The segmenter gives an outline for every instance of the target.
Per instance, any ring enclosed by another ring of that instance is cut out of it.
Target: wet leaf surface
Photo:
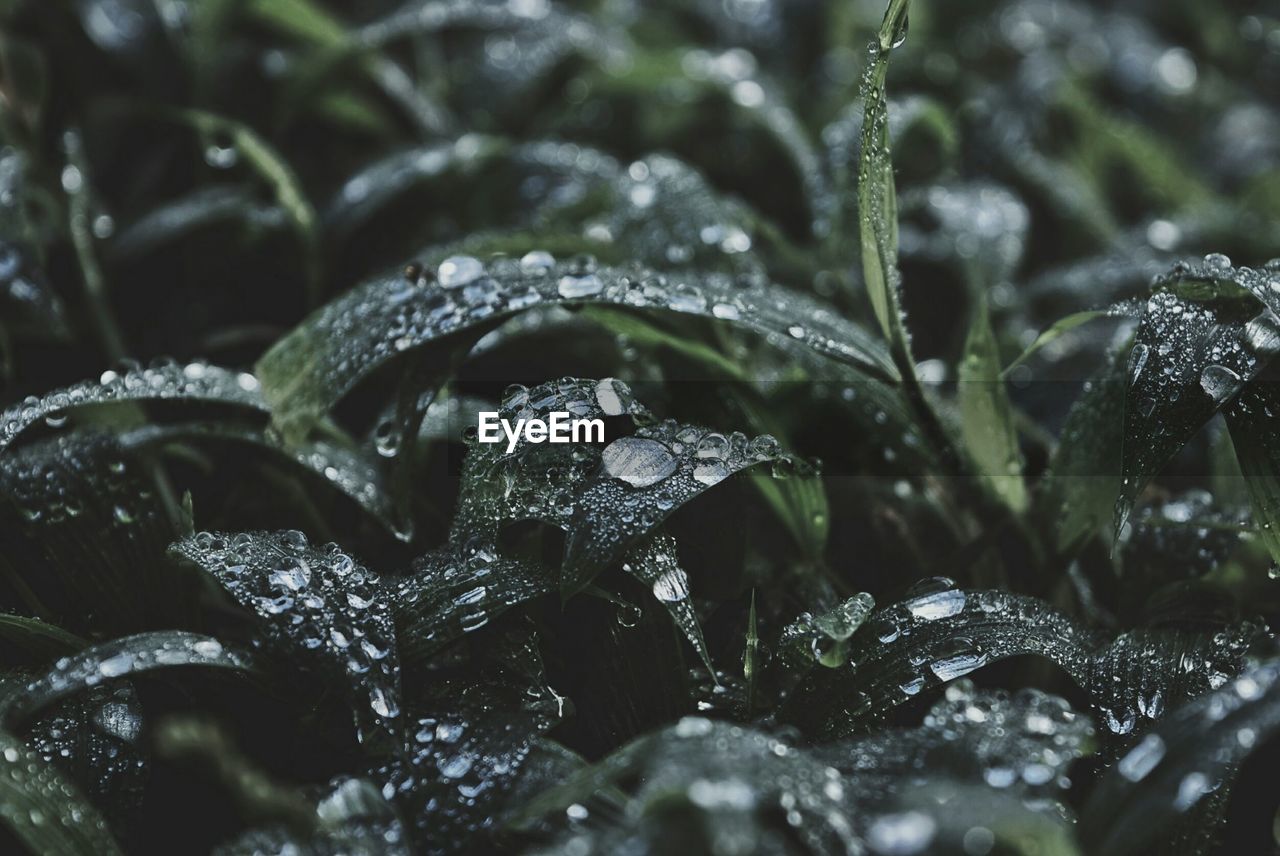
[[[172,552],[204,569],[241,606],[257,615],[272,645],[313,664],[324,673],[335,676],[349,693],[360,739],[377,745],[393,744],[401,729],[400,671],[395,629],[378,577],[336,545],[311,545],[299,530],[274,533],[198,533],[175,544]]]
[[[530,389],[519,387],[509,392],[498,414],[510,424],[560,411],[586,420],[626,414],[636,426],[635,434],[618,437],[600,449],[583,441],[563,450],[522,441],[508,454],[501,443],[475,444],[464,466],[464,489],[453,525],[455,540],[467,535],[496,538],[502,524],[532,518],[567,530],[559,590],[566,596],[579,592],[601,571],[663,522],[674,510],[738,472],[761,463],[776,465],[780,471],[798,467],[769,434],[749,440],[738,431],[728,435],[673,420],[656,421],[625,383],[609,377],[596,381],[567,378]]]
[[[177,581],[157,566],[175,529],[161,496],[143,462],[120,446],[114,435],[87,430],[70,432],[4,452],[0,460],[0,515],[6,521],[0,528],[0,567],[4,570],[7,607],[52,616],[65,615],[81,624],[87,614],[104,611],[119,629],[134,627],[176,589]]]
[[[1176,710],[1132,746],[1109,771],[1083,811],[1089,824],[1088,845],[1100,853],[1132,852],[1159,837],[1162,829],[1179,825],[1182,818],[1217,792],[1229,792],[1240,762],[1273,738],[1280,721],[1276,692],[1277,667],[1273,660],[1253,665],[1224,686]],[[1187,844],[1199,838],[1202,843],[1213,837],[1212,828],[1206,833],[1192,831]],[[1142,825],[1123,822],[1121,818],[1144,817]],[[1211,825],[1221,825],[1220,817]]]
[[[468,330],[482,333],[503,317],[545,303],[600,303],[640,310],[665,311],[716,318],[768,335],[790,337],[833,359],[863,368],[873,377],[893,377],[894,370],[881,349],[864,331],[814,302],[773,287],[722,275],[664,274],[641,268],[607,269],[586,258],[561,261],[532,250],[519,261],[505,260],[490,266],[471,256],[448,257],[434,270],[414,271],[414,276],[399,274],[368,282],[318,312],[265,355],[256,368],[277,421],[286,433],[297,433],[322,416],[373,370],[402,353]]]
[[[1007,657],[1035,655],[1051,660],[1090,696],[1099,724],[1122,739],[1172,706],[1222,685],[1241,669],[1245,652],[1261,630],[1248,622],[1213,630],[1163,628],[1136,629],[1111,638],[1083,626],[1039,600],[988,591],[965,591],[944,578],[919,583],[908,599],[879,611],[850,641],[852,656],[846,665],[833,671],[815,671],[792,695],[784,709],[785,718],[813,734],[827,738],[857,733],[927,688],[955,680]]]
[[[700,821],[676,833],[687,847],[706,846],[707,840],[773,841],[785,834],[779,811],[808,847],[822,851],[900,852],[904,846],[943,847],[958,831],[946,819],[946,813],[972,811],[987,818],[1004,817],[1056,826],[1053,798],[1060,775],[1074,759],[1088,752],[1093,727],[1059,698],[1028,690],[1013,697],[1003,692],[978,691],[962,681],[928,712],[920,728],[891,731],[883,738],[806,747],[753,728],[689,716],[668,729],[632,743],[531,802],[517,823],[558,812],[556,824],[568,830],[553,852],[567,852],[577,848],[653,847],[663,832],[663,818],[677,807]],[[922,764],[949,783],[953,797],[945,806],[912,795],[921,782]],[[964,783],[985,781],[995,794],[965,787]],[[1020,832],[996,827],[1012,843]],[[992,798],[1003,809],[992,812]]]
[[[113,854],[121,852],[115,843],[104,819],[70,782],[36,752],[9,733],[0,733],[3,749],[0,753],[0,785],[3,789],[0,810],[5,825],[22,844],[36,852],[56,852],[72,854]]]
[[[998,0],[972,8],[771,0],[566,4],[533,0],[7,1],[0,11],[0,624],[0,850],[20,852],[543,853],[1034,854],[1267,852],[1275,847],[1273,639],[1280,613],[1275,377],[1279,321],[1280,165],[1276,23],[1261,6]],[[479,442],[481,412],[601,419],[603,432],[559,442]]]
[[[1140,491],[1158,469],[1218,411],[1230,404],[1241,391],[1265,367],[1280,348],[1280,320],[1272,307],[1278,301],[1264,272],[1232,267],[1228,257],[1210,254],[1201,264],[1177,267],[1157,283],[1142,318],[1129,359],[1121,491],[1114,514],[1117,530],[1125,523]]]

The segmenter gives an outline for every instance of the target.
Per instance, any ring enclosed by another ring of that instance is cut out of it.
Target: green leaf
[[[634,434],[618,437],[602,450],[585,441],[559,447],[522,441],[508,454],[501,443],[473,445],[464,464],[462,489],[452,529],[454,543],[480,537],[494,544],[502,526],[528,518],[563,528],[567,535],[559,588],[564,598],[583,590],[599,572],[620,559],[682,505],[736,473],[762,463],[777,464],[780,469],[795,465],[769,434],[750,441],[741,433],[724,434],[670,420],[656,422],[623,382],[610,378],[594,381],[567,378],[530,389],[516,388],[503,401],[498,417],[511,422],[563,411],[587,420],[626,414],[638,426]]]
[[[4,696],[0,703],[0,720],[6,728],[13,728],[24,723],[36,712],[62,699],[95,686],[105,680],[125,678],[146,672],[175,667],[197,666],[243,671],[252,667],[249,654],[225,646],[214,637],[173,630],[137,634],[98,644],[58,660],[49,671]]]
[[[752,841],[766,840],[786,828],[816,852],[887,852],[905,840],[944,852],[961,851],[960,842],[977,821],[994,828],[1002,844],[1022,845],[1026,852],[1075,853],[1067,828],[1033,810],[1058,794],[1061,771],[1089,750],[1090,723],[1060,699],[1033,690],[1012,698],[1004,691],[976,691],[970,686],[956,686],[929,711],[922,726],[892,731],[882,736],[809,747],[748,727],[693,716],[633,741],[596,764],[572,774],[566,781],[532,798],[514,813],[512,825],[526,828],[538,819],[555,829],[583,810],[596,819],[590,826],[564,828],[562,841],[586,839],[595,851],[614,851],[624,841],[655,850],[661,840],[683,852],[699,852],[728,828]],[[991,788],[983,778],[996,770],[1003,789]],[[770,807],[787,805],[786,826]],[[672,809],[693,822],[670,824]],[[927,764],[933,773],[922,783],[918,770]],[[1050,776],[1037,776],[1047,764]]]
[[[783,630],[778,644],[780,656],[790,665],[803,672],[816,663],[828,668],[837,668],[848,660],[850,638],[872,613],[875,605],[874,598],[868,593],[862,592],[817,615],[805,612]]]
[[[1261,629],[1256,623],[1242,622],[1221,631],[1161,628],[1130,631],[1110,639],[1037,599],[995,591],[964,591],[944,578],[917,583],[906,600],[881,610],[852,636],[849,662],[838,669],[814,670],[783,705],[782,718],[823,739],[865,732],[896,706],[903,704],[927,687],[949,682],[1006,657],[1034,655],[1050,659],[1089,695],[1101,724],[1120,739],[1134,731],[1140,721],[1158,718],[1166,708],[1205,693],[1240,670],[1244,654]]]
[[[250,453],[284,466],[286,473],[345,496],[397,538],[407,541],[412,535],[414,522],[398,512],[393,503],[386,476],[371,452],[338,435],[336,431],[329,437],[317,437],[287,448],[273,440],[263,428],[227,423],[193,422],[170,425],[149,425],[133,429],[120,437],[121,446],[129,450],[151,452],[171,446],[199,449],[212,449],[215,461],[223,461],[228,450]]]
[[[626,337],[631,344],[668,349],[726,378],[726,384],[735,380],[739,386],[731,391],[735,405],[744,412],[754,431],[785,437],[782,426],[765,401],[756,392],[749,373],[742,363],[731,359],[714,348],[673,331],[664,330],[645,318],[602,307],[587,307],[580,313]],[[814,478],[780,480],[753,473],[750,482],[775,511],[801,547],[812,559],[820,556],[826,544],[829,530],[829,508],[827,498],[820,481]]]
[[[1058,446],[1050,463],[1050,470],[1037,497],[1037,516],[1053,533],[1054,543],[1061,554],[1070,555],[1109,522],[1120,483],[1121,453],[1129,345],[1127,340],[1122,347],[1108,356],[1105,364],[1084,384],[1083,392],[1069,411]]]
[[[175,542],[170,551],[204,570],[242,607],[256,615],[273,643],[282,651],[341,681],[351,701],[359,739],[370,743],[395,746],[402,731],[400,671],[395,629],[381,581],[336,545],[312,546],[301,531],[289,530],[275,533],[198,533]]]
[[[0,614],[0,638],[11,648],[24,651],[33,658],[52,659],[60,655],[80,650],[88,644],[85,640],[53,624],[34,618],[10,614]]]
[[[20,603],[25,611],[79,629],[87,614],[97,614],[97,625],[119,630],[136,629],[137,623],[164,611],[172,621],[179,613],[173,600],[182,583],[164,563],[164,548],[175,532],[175,524],[147,466],[110,435],[85,428],[0,453],[0,579],[10,610]]]
[[[472,257],[457,256],[442,260],[426,279],[397,274],[368,282],[319,310],[265,354],[255,368],[278,425],[287,436],[296,439],[374,370],[408,351],[440,342],[445,349],[464,350],[500,319],[535,306],[553,304],[613,305],[639,311],[683,313],[718,319],[766,335],[789,337],[834,360],[860,368],[872,377],[894,378],[892,362],[864,331],[810,298],[775,286],[739,282],[723,274],[662,274],[642,268],[599,268],[590,260],[555,262],[531,252],[522,263],[501,259],[487,266]]]
[[[1277,433],[1277,416],[1280,412],[1280,393],[1273,382],[1264,377],[1247,388],[1229,405],[1226,414],[1230,437],[1252,506],[1261,537],[1274,561],[1280,562],[1280,437]]]
[[[1265,273],[1245,268],[1232,268],[1224,256],[1210,256],[1196,266],[1180,265],[1158,282],[1144,312],[1129,359],[1129,376],[1125,411],[1121,490],[1115,506],[1114,519],[1118,535],[1141,491],[1164,464],[1218,411],[1228,405],[1280,350],[1280,320],[1275,311],[1280,305]]]
[[[195,405],[214,404],[265,412],[266,406],[260,394],[258,380],[246,372],[235,372],[197,361],[183,365],[167,361],[160,361],[147,368],[136,367],[104,371],[97,382],[84,381],[37,398],[32,397],[9,407],[0,414],[0,456],[24,433],[42,423],[50,427],[61,427],[82,408],[126,402],[153,402],[176,401]]]
[[[239,222],[250,235],[279,228],[287,223],[285,210],[278,205],[262,203],[250,187],[240,185],[218,185],[196,190],[152,209],[119,231],[107,248],[112,261],[128,260],[139,257],[195,231],[226,222]]]
[[[756,593],[753,588],[751,598],[742,664],[744,678],[747,682],[746,703],[746,711],[748,718],[752,715],[756,705],[756,700],[758,673],[760,666],[760,644],[756,605]]]
[[[56,853],[71,856],[108,856],[121,853],[103,817],[64,776],[12,734],[0,730],[0,817],[13,836],[33,853]]]
[[[284,31],[319,45],[333,47],[342,45],[348,39],[345,26],[319,5],[308,0],[251,0],[247,4],[247,13]]]
[[[1262,746],[1271,744],[1280,727],[1280,667],[1274,659],[1254,665],[1222,687],[1176,709],[1131,746],[1101,779],[1082,812],[1081,834],[1089,852],[1107,855],[1149,851],[1171,836],[1176,849],[1190,852],[1211,846],[1225,820],[1222,795],[1229,795],[1240,764]],[[1205,816],[1199,808],[1216,802]]]
[[[412,739],[407,753],[376,772],[385,783],[383,793],[392,793],[410,823],[415,844],[423,852],[451,852],[482,841],[491,845],[487,838],[508,793],[516,787],[533,758],[534,745],[554,719],[532,709],[509,688],[495,688],[471,681],[465,698],[429,707],[409,726]]]
[[[896,359],[909,365],[909,339],[900,302],[900,275],[897,265],[898,237],[898,215],[892,163],[889,152],[888,112],[885,79],[891,52],[898,44],[898,34],[905,36],[909,0],[890,0],[876,41],[871,44],[868,55],[869,67],[863,77],[860,93],[864,107],[858,189],[862,267],[864,280],[876,317]]]
[[[1000,373],[1001,379],[1007,379],[1012,371],[1042,349],[1062,336],[1088,323],[1101,318],[1130,317],[1137,318],[1141,309],[1126,301],[1104,309],[1081,311],[1065,316],[1040,333],[1034,341]]]
[[[501,210],[507,221],[540,234],[575,233],[606,246],[615,257],[661,268],[673,266],[761,275],[762,266],[753,251],[757,230],[756,218],[743,204],[718,194],[700,173],[673,157],[652,154],[625,164],[606,153],[556,141],[513,143],[492,137],[469,135],[455,142],[432,144],[400,152],[377,161],[349,177],[326,208],[325,223],[338,239],[357,245],[376,233],[382,246],[395,246],[385,235],[409,232],[415,248],[430,228],[417,218],[405,222],[404,212],[424,197],[462,213],[464,227],[476,196]],[[515,191],[528,186],[546,186],[549,191],[533,198]],[[487,229],[500,225],[491,219],[483,224]]]
[[[1022,473],[1022,460],[1012,407],[1000,373],[999,349],[990,325],[985,301],[980,301],[974,308],[963,358],[959,367],[958,396],[962,422],[962,435],[981,475],[995,494],[1013,511],[1020,513],[1027,509],[1028,499]]]

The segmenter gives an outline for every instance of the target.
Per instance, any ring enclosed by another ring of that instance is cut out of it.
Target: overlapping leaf
[[[881,609],[852,639],[853,656],[843,668],[813,672],[787,702],[783,715],[809,732],[827,737],[854,734],[868,727],[878,717],[932,685],[948,682],[1010,656],[1037,655],[1051,660],[1090,695],[1100,722],[1113,734],[1122,736],[1159,717],[1167,707],[1217,688],[1242,668],[1244,652],[1261,631],[1255,623],[1243,622],[1216,630],[1161,628],[1134,630],[1109,639],[1037,599],[994,591],[964,591],[945,579],[921,583],[906,601]]]
[[[394,624],[379,579],[336,545],[312,546],[302,532],[291,530],[276,533],[219,534],[203,532],[182,539],[171,548],[174,555],[186,559],[209,573],[241,606],[258,616],[272,644],[314,667],[343,685],[351,698],[360,739],[393,746],[402,726],[399,658]]]
[[[1114,511],[1117,530],[1125,522],[1140,491],[1155,474],[1216,412],[1229,405],[1280,349],[1280,305],[1265,273],[1245,268],[1232,268],[1226,256],[1210,255],[1200,265],[1179,265],[1158,282],[1144,312],[1129,359],[1129,377],[1126,397],[1121,492]]]
[[[397,274],[368,282],[323,308],[274,346],[256,366],[278,425],[295,437],[329,410],[371,372],[405,352],[443,340],[446,347],[465,349],[466,345],[450,336],[468,331],[474,340],[500,318],[546,303],[609,304],[637,310],[668,311],[720,319],[763,334],[792,338],[831,358],[863,369],[876,378],[894,377],[895,371],[882,350],[857,326],[810,299],[780,288],[718,274],[664,274],[641,268],[602,268],[588,258],[557,262],[544,252],[532,251],[520,261],[500,259],[488,265],[472,257],[450,257],[424,276]]]

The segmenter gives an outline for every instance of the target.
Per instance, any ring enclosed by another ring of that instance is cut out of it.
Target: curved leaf
[[[941,579],[920,584],[911,598],[881,610],[851,640],[851,660],[840,669],[814,671],[784,705],[784,717],[810,733],[828,738],[863,731],[875,720],[929,686],[948,682],[1006,657],[1036,655],[1050,659],[1089,694],[1102,722],[1115,735],[1133,733],[1141,719],[1155,719],[1179,700],[1193,698],[1220,685],[1241,668],[1243,654],[1261,628],[1246,621],[1215,633],[1195,630],[1155,629],[1133,630],[1109,640],[1037,599],[994,591],[964,591]]]
[[[1274,660],[1255,665],[1218,690],[1178,708],[1144,736],[1103,777],[1084,808],[1082,832],[1090,852],[1105,854],[1137,853],[1148,848],[1211,793],[1229,788],[1241,761],[1280,732],[1280,665]],[[1211,831],[1197,834],[1203,840],[1211,838]]]
[[[1271,291],[1267,274],[1245,268],[1232,268],[1226,256],[1210,256],[1197,265],[1180,264],[1157,282],[1140,323],[1130,358],[1125,410],[1121,489],[1113,514],[1118,535],[1140,492],[1156,473],[1216,412],[1228,405],[1280,350],[1280,296]]]
[[[446,338],[469,330],[473,341],[499,319],[539,304],[610,304],[638,310],[669,311],[721,319],[765,335],[799,339],[819,353],[864,370],[873,377],[892,378],[896,373],[884,352],[862,330],[811,299],[783,289],[718,274],[661,274],[641,268],[598,268],[592,260],[552,261],[546,253],[531,252],[519,263],[502,259],[487,266],[473,257],[450,257],[424,279],[399,274],[368,282],[321,309],[273,347],[259,362],[256,370],[278,424],[288,436],[297,437],[374,370],[399,355],[440,340],[457,349],[470,345]]]
[[[158,669],[183,666],[199,666],[239,670],[250,669],[251,662],[247,654],[224,646],[212,637],[179,631],[157,631],[129,636],[92,646],[78,653],[59,659],[48,672],[0,700],[0,721],[10,728],[22,723],[37,711],[71,695],[108,681]]]
[[[1104,364],[1083,386],[1082,393],[1068,413],[1057,448],[1037,499],[1040,519],[1050,521],[1056,546],[1061,554],[1070,555],[1109,521],[1120,484],[1121,454],[1127,373],[1126,360],[1129,350],[1127,341],[1124,346],[1108,355]]]
[[[32,656],[52,658],[84,648],[88,644],[83,639],[53,624],[34,618],[10,614],[0,614],[0,638],[8,645],[25,651]]]
[[[858,191],[862,270],[869,297],[883,333],[898,361],[909,361],[909,337],[900,303],[900,273],[897,266],[898,242],[897,202],[889,146],[888,109],[885,82],[891,52],[906,37],[909,0],[890,0],[876,40],[869,45],[868,57],[869,67],[862,80],[860,91],[864,111],[858,181]]]
[[[118,629],[136,629],[135,622],[155,609],[173,610],[169,601],[179,583],[164,565],[164,548],[174,535],[176,522],[146,465],[109,434],[84,428],[0,453],[0,575],[13,607],[20,602],[26,611],[47,617],[61,615],[63,623],[95,614]]]
[[[28,730],[26,744],[53,766],[69,776],[89,796],[115,829],[128,829],[142,804],[149,770],[148,748],[142,737],[144,722],[139,698],[127,681],[108,685],[100,685],[66,698],[41,711]]]
[[[1280,562],[1280,435],[1277,431],[1277,416],[1280,412],[1280,390],[1270,378],[1263,377],[1247,387],[1227,408],[1226,415],[1232,443],[1249,496],[1260,534],[1274,561]]]
[[[197,190],[161,205],[142,216],[118,232],[109,245],[110,257],[114,260],[131,259],[142,255],[198,229],[228,221],[242,222],[250,232],[271,230],[286,225],[286,213],[277,205],[266,205],[259,201],[251,188],[238,185],[219,185]]]
[[[779,805],[786,809],[789,829],[813,852],[952,852],[978,817],[1005,843],[1054,841],[1055,852],[1072,853],[1069,834],[1055,823],[1049,808],[1061,785],[1060,773],[1088,750],[1092,726],[1060,699],[1030,690],[1011,698],[1007,693],[957,686],[927,714],[923,727],[890,732],[880,737],[807,748],[751,728],[689,716],[670,728],[642,737],[529,801],[513,815],[512,824],[523,828],[542,816],[600,850],[616,849],[623,841],[672,844],[671,835],[679,836],[680,850],[698,851],[740,835],[751,841],[769,840],[777,819],[770,814]],[[662,808],[675,803],[701,821],[682,831],[661,822]],[[920,793],[919,770],[926,765],[934,774],[941,800]]]
[[[396,746],[401,727],[400,668],[395,629],[379,579],[336,545],[313,546],[299,530],[270,533],[197,533],[177,541],[171,548],[172,553],[204,569],[241,606],[257,615],[273,644],[330,675],[337,676],[354,703],[354,714],[360,740]]]
[[[21,434],[43,421],[50,427],[60,427],[72,412],[82,407],[128,402],[177,401],[228,405],[262,411],[266,410],[257,379],[247,372],[236,372],[196,361],[184,365],[163,361],[146,368],[134,367],[103,372],[98,382],[84,381],[40,397],[30,397],[6,409],[0,416],[0,454],[13,444]]]
[[[447,547],[416,559],[408,576],[397,582],[391,600],[400,637],[402,653],[406,660],[428,658],[467,633],[478,630],[511,608],[555,590],[555,579],[547,569],[530,562],[502,557],[485,548],[472,545],[472,549],[454,550]]]
[[[175,425],[150,425],[135,429],[119,437],[122,448],[144,450],[175,442],[197,445],[223,443],[250,448],[284,460],[308,473],[318,482],[329,486],[356,503],[401,540],[406,540],[412,535],[412,521],[401,519],[393,506],[385,475],[370,455],[338,440],[318,437],[287,448],[276,442],[263,430],[251,427],[214,423],[183,423]]]
[[[975,307],[965,346],[965,353],[959,368],[958,398],[962,422],[962,435],[979,471],[991,490],[1016,512],[1024,511],[1028,501],[1013,410],[1000,371],[999,349],[988,316],[986,301],[981,299]]]
[[[0,730],[0,817],[15,837],[33,852],[94,856],[108,856],[121,853],[104,819],[76,788],[43,759],[10,733]]]
[[[592,382],[568,378],[529,389],[517,388],[504,400],[498,416],[510,423],[562,411],[587,420],[628,414],[639,426],[633,435],[619,437],[601,451],[585,441],[560,448],[522,442],[508,455],[501,444],[474,444],[464,466],[464,485],[452,529],[455,540],[484,534],[496,539],[501,525],[529,518],[559,526],[568,532],[559,586],[564,597],[581,591],[598,573],[621,557],[676,509],[733,474],[762,463],[792,466],[793,462],[768,434],[749,441],[740,432],[727,435],[671,420],[656,423],[623,382],[610,378]]]

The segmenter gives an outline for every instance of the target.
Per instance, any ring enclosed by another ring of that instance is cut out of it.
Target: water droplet
[[[667,603],[685,600],[689,596],[687,573],[677,566],[673,566],[664,572],[654,583],[652,589],[655,597],[660,601]]]
[[[703,462],[696,465],[693,472],[694,479],[703,485],[712,486],[722,481],[731,474],[728,468],[722,461],[714,460],[709,462]]]
[[[1271,310],[1267,309],[1249,321],[1245,328],[1244,335],[1246,345],[1257,355],[1270,357],[1280,351],[1280,319]]]
[[[554,256],[548,252],[540,250],[534,250],[525,254],[520,260],[520,268],[523,273],[529,275],[545,275],[555,264]]]
[[[561,277],[558,283],[558,294],[567,299],[577,299],[592,296],[602,292],[603,284],[600,278],[595,273],[586,273],[584,274],[567,274]]]
[[[944,577],[934,577],[915,584],[907,593],[911,598],[904,604],[915,618],[930,621],[957,615],[964,607],[966,598],[965,592],[955,587],[954,581]]]
[[[1221,404],[1238,392],[1244,382],[1238,373],[1227,367],[1215,364],[1207,366],[1202,372],[1200,378],[1200,384],[1205,393],[1217,404]]]
[[[269,575],[269,582],[274,586],[296,592],[305,587],[311,581],[311,572],[307,562],[297,559],[287,558]]]
[[[1166,749],[1164,741],[1156,734],[1148,734],[1117,763],[1117,770],[1122,776],[1132,782],[1137,782],[1146,776],[1164,757]]]
[[[670,448],[655,440],[627,436],[616,439],[602,452],[602,462],[605,472],[612,477],[620,479],[635,487],[646,487],[662,481],[676,471],[677,461]]]
[[[613,416],[622,415],[629,411],[633,403],[633,398],[630,388],[623,382],[613,378],[606,378],[599,381],[595,387],[595,394],[598,406],[605,415]]]
[[[918,811],[906,811],[906,812],[882,815],[871,824],[867,834],[867,842],[875,852],[889,856],[904,856],[924,852],[934,838],[936,831],[936,823],[930,816]]]
[[[470,256],[459,255],[447,258],[439,266],[437,272],[437,278],[440,285],[448,289],[458,288],[472,283],[484,276],[485,268],[479,260]]]

